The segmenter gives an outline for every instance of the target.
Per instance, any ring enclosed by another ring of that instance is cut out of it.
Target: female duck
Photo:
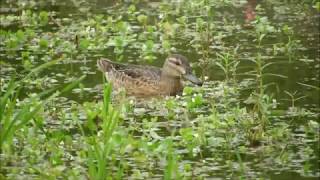
[[[158,68],[153,66],[145,66],[126,64],[122,64],[113,62],[107,59],[102,59],[97,62],[97,64],[100,70],[105,73],[107,81],[112,83],[115,90],[120,88],[124,88],[129,96],[130,95],[143,97],[147,96],[170,95],[175,95],[183,90],[182,79],[186,79],[193,83],[198,85],[202,85],[202,83],[196,76],[192,74],[191,68],[186,57],[178,54],[173,54],[168,57],[165,62],[162,68]]]

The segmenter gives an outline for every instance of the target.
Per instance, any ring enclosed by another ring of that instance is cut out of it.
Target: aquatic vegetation
[[[142,0],[128,1],[50,1],[3,1],[0,10],[0,146],[0,179],[9,179],[180,179],[283,179],[295,177],[299,179],[319,179],[319,119],[320,113],[319,98],[319,1],[242,1],[226,0],[210,1],[206,0],[192,1],[185,0],[177,1],[147,2]],[[105,81],[96,66],[97,59],[106,58],[123,63],[160,66],[168,55],[177,53],[185,55],[189,60],[194,74],[202,77],[203,85],[198,87],[186,82],[182,94],[160,98],[140,99],[126,96],[124,92],[113,94],[112,85]]]
[[[225,79],[228,81],[230,80],[230,76],[232,76],[234,80],[235,78],[236,80],[236,73],[238,64],[239,66],[240,61],[236,61],[235,59],[237,52],[238,47],[237,49],[236,47],[232,53],[226,52],[221,53],[223,54],[217,54],[217,55],[219,58],[216,63],[216,65],[222,69],[225,75]]]

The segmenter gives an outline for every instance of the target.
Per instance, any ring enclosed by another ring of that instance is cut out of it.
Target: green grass
[[[100,180],[110,176],[111,173],[110,170],[112,167],[109,159],[111,151],[112,151],[113,145],[110,141],[111,141],[113,133],[115,130],[119,121],[119,110],[115,109],[111,106],[111,91],[112,87],[110,83],[104,86],[103,97],[103,104],[101,114],[102,114],[101,133],[99,136],[100,131],[94,132],[88,139],[89,148],[88,151],[88,172],[90,179]],[[117,177],[121,177],[121,173]]]

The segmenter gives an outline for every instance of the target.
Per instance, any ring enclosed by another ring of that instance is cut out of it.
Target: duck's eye
[[[175,60],[171,62],[174,63],[176,65],[181,65],[181,62],[179,60]]]

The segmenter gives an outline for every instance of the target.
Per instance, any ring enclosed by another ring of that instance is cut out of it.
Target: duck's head
[[[168,57],[163,65],[162,74],[166,76],[176,78],[183,78],[193,83],[201,86],[202,85],[202,81],[197,78],[192,72],[191,66],[190,65],[186,57],[182,55],[177,54],[173,54],[169,56]]]

